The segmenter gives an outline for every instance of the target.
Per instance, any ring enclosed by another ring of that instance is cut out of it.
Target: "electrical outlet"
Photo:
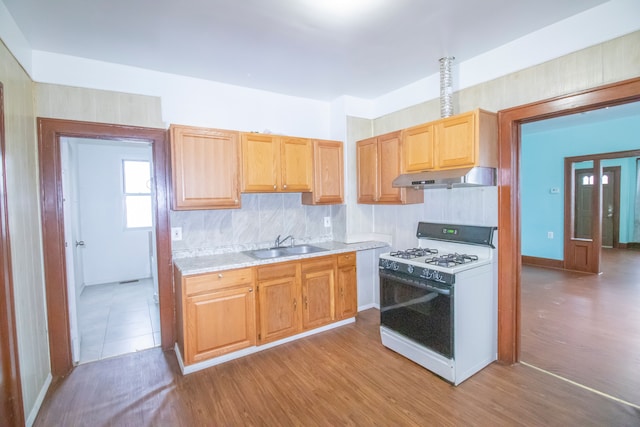
[[[331,217],[324,217],[324,227],[331,227]]]
[[[553,239],[554,237],[554,233],[551,231],[549,231],[547,235],[548,239]]]
[[[171,240],[174,241],[178,241],[182,240],[182,228],[180,227],[172,227],[171,230]]]

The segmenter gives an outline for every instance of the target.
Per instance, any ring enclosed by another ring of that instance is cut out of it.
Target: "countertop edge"
[[[297,255],[285,256],[269,259],[256,259],[242,252],[173,259],[173,264],[180,272],[182,276],[189,276],[214,272],[219,271],[263,265],[338,254],[347,252],[371,250],[390,246],[387,242],[379,241],[367,241],[348,244],[335,241],[316,243],[313,244],[326,250],[326,251]]]

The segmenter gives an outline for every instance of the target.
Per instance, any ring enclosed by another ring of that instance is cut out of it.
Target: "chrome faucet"
[[[275,241],[274,247],[281,247],[281,246],[286,240],[290,239],[290,245],[293,246],[293,237],[290,235],[289,235],[285,237],[281,240],[281,235],[278,235]]]

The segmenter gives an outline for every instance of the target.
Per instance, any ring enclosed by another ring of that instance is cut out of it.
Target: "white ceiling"
[[[444,56],[455,56],[458,63],[606,1],[594,0],[367,0],[371,8],[350,18],[321,11],[316,6],[334,2],[329,0],[2,0],[33,49],[128,65],[320,100],[331,100],[341,95],[374,98],[438,72],[438,59]],[[340,0],[343,5],[355,0]]]

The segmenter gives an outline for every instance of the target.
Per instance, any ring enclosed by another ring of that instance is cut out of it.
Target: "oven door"
[[[424,279],[417,278],[400,273],[380,270],[380,303],[381,325],[398,333],[414,341],[423,346],[453,360],[453,329],[454,325],[453,306],[453,287]]]

